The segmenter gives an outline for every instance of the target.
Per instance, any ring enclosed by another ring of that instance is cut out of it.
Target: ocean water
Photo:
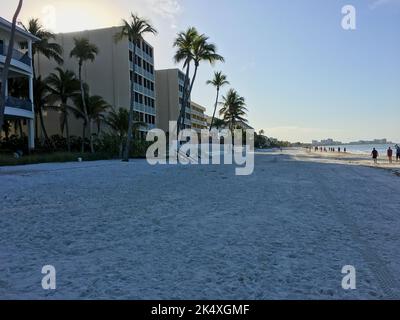
[[[391,147],[394,151],[394,155],[395,153],[395,144],[375,144],[377,145],[369,144],[361,144],[359,145],[349,145],[333,146],[329,146],[326,148],[332,147],[336,149],[337,151],[338,147],[340,147],[342,152],[346,147],[347,151],[347,152],[359,154],[371,154],[373,148],[377,148],[375,149],[382,155],[386,155],[386,153],[389,147]]]

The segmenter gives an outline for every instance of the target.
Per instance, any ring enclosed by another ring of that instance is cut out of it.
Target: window
[[[135,78],[134,76],[135,80],[134,78],[135,83],[140,84],[138,85],[142,85],[142,77],[139,75],[135,73]]]
[[[140,68],[142,65],[142,59],[140,57],[136,56],[136,63]]]

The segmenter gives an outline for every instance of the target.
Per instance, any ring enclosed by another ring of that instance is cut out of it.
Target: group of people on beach
[[[374,147],[371,154],[371,155],[375,164],[379,163],[378,162],[379,153]],[[390,164],[394,163],[393,162],[393,150],[390,146],[387,151],[387,156]],[[396,161],[397,163],[400,159],[400,147],[399,145],[395,145],[396,153]]]
[[[396,162],[400,162],[400,146],[396,144],[392,150],[392,147],[389,147],[386,153],[387,156],[390,164],[392,164],[393,163],[394,153],[396,153]],[[340,147],[337,148],[333,147],[321,147],[315,146],[317,147],[314,147],[315,152],[337,152],[341,153],[342,152],[347,153],[347,149],[345,146],[343,149]],[[378,159],[380,155],[376,148],[373,148],[371,155],[374,162],[376,164],[378,163]],[[308,147],[308,151],[312,152],[312,147]]]
[[[332,147],[329,147],[328,149],[325,147],[315,147],[315,152],[319,152],[317,151],[324,152],[336,152],[336,148]],[[341,153],[342,151],[342,150],[339,146],[337,149],[337,152]],[[343,148],[343,152],[346,153],[347,153],[347,149],[345,148]]]

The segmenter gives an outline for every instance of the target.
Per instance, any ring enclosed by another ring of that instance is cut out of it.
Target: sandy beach
[[[110,161],[36,165],[0,168],[2,204],[0,211],[0,299],[292,299],[400,299],[400,197],[400,178],[391,172],[400,169],[398,163],[392,167],[380,164],[385,170],[370,168],[372,160],[353,155],[308,153],[301,149],[288,149],[282,152],[256,152],[254,175],[242,177],[235,176],[234,166],[224,165],[192,166],[150,166],[143,159],[125,163]],[[50,264],[57,269],[57,290],[51,292],[41,289],[41,267]],[[357,269],[357,290],[342,290],[342,267],[350,264]]]
[[[340,163],[350,165],[365,166],[380,169],[385,169],[394,173],[400,175],[400,161],[396,163],[395,150],[394,153],[393,161],[390,165],[387,155],[380,155],[378,159],[378,163],[376,165],[373,161],[372,156],[366,154],[343,152],[327,152],[313,151],[309,152],[304,149],[290,149],[289,154],[297,153],[296,157],[306,158],[311,161],[315,161],[327,163]]]

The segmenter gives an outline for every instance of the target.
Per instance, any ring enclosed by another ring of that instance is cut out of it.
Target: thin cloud
[[[400,4],[400,0],[377,0],[373,1],[369,6],[371,10],[373,10],[380,7],[390,4]]]
[[[151,10],[160,16],[165,18],[174,19],[182,12],[182,8],[181,4],[179,0],[149,0],[151,8]]]

